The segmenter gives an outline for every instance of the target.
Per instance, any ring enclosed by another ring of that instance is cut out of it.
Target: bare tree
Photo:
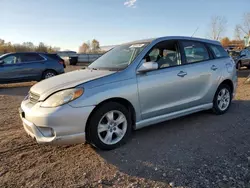
[[[91,44],[91,48],[93,53],[97,53],[100,49],[100,44],[98,40],[94,39],[93,39]]]
[[[1,39],[0,40],[0,45],[4,45],[5,43],[5,41]]]
[[[250,13],[245,13],[243,17],[243,21],[242,24],[240,24],[236,25],[235,31],[235,35],[236,39],[241,39],[245,36],[250,36]]]
[[[52,51],[57,52],[58,52],[62,49],[59,47],[54,47],[53,46]]]
[[[244,36],[240,29],[239,25],[236,25],[234,33],[234,36],[236,40],[242,40],[242,39]]]
[[[90,45],[86,43],[83,43],[79,48],[79,53],[88,53],[90,50]]]
[[[223,35],[226,30],[227,23],[227,19],[225,17],[215,16],[211,18],[210,29],[209,34],[209,38],[213,39],[214,40],[220,40],[220,39]]]

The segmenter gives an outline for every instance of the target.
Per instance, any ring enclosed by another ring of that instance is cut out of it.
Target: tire
[[[240,60],[237,64],[237,69],[240,70],[242,65],[241,66],[241,62]]]
[[[100,149],[105,150],[110,150],[118,147],[119,146],[124,144],[128,139],[131,133],[132,127],[132,123],[131,116],[128,110],[122,105],[118,103],[114,102],[108,102],[99,107],[98,108],[90,118],[89,123],[88,121],[87,136],[87,141],[91,143],[94,146]],[[123,123],[119,124],[118,119]]]
[[[232,98],[232,92],[230,87],[226,84],[221,84],[223,85],[220,85],[215,94],[213,101],[213,107],[212,109],[215,114],[220,115],[226,113],[229,108],[231,104]],[[225,91],[224,98],[223,95],[223,91]],[[222,97],[222,100],[218,100],[221,98]]]
[[[51,70],[46,70],[42,75],[42,80],[45,79],[58,75],[57,74],[55,71]]]

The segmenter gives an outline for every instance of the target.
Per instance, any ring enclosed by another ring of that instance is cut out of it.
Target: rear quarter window
[[[208,50],[207,50],[206,46],[202,43],[195,41],[182,41],[182,45],[184,50],[184,53],[186,60],[187,63],[192,63],[205,61],[210,59]]]
[[[59,60],[63,61],[63,59],[59,56],[56,54],[46,54],[46,57],[47,55],[50,59],[51,58],[55,60]]]
[[[217,58],[229,57],[229,54],[225,51],[223,47],[218,45],[214,45],[208,44],[209,47],[213,53],[216,59]]]

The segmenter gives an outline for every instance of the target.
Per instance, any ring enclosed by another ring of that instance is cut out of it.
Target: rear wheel
[[[125,143],[130,135],[131,131],[132,124],[131,117],[127,109],[122,105],[118,103],[113,102],[109,102],[99,107],[94,113],[91,117],[89,123],[87,131],[87,137],[89,142],[96,147],[105,150],[110,150],[115,148]]]
[[[44,72],[42,76],[42,79],[46,79],[51,77],[56,76],[56,72],[52,70],[48,70]]]
[[[222,84],[218,89],[214,97],[213,104],[213,112],[218,115],[223,114],[229,109],[231,103],[232,97],[232,93],[231,89],[228,85],[224,84]]]

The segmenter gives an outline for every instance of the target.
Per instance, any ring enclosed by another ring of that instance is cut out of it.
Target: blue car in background
[[[40,53],[32,52],[28,53],[24,52],[26,53],[11,53],[0,56],[0,83],[12,83],[16,82],[35,81],[40,81],[40,80],[55,76],[56,75],[64,73],[65,64],[63,59],[62,59],[56,54]]]

